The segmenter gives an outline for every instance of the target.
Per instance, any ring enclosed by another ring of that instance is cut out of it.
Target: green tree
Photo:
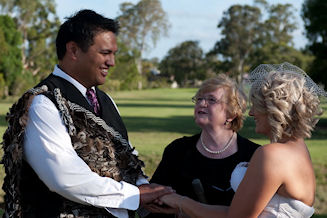
[[[162,8],[160,0],[142,0],[136,4],[128,3],[122,3],[120,6],[121,15],[118,17],[121,27],[119,36],[124,44],[125,43],[128,47],[132,48],[133,54],[138,71],[141,77],[142,75],[142,56],[151,46],[155,46],[159,38],[167,33],[169,26],[168,20],[166,14]],[[139,80],[138,87],[140,90],[142,87],[142,80]]]
[[[246,70],[246,64],[250,62],[249,58],[254,50],[254,44],[256,44],[260,37],[260,19],[261,13],[259,8],[247,5],[233,5],[226,11],[224,13],[222,20],[218,23],[218,28],[221,28],[222,39],[215,44],[213,51],[223,57],[223,60],[228,67],[233,76],[237,76],[238,81],[240,81],[242,75]]]
[[[17,26],[12,18],[6,15],[0,15],[0,66],[1,84],[3,85],[0,91],[0,96],[7,96],[8,94],[12,94],[14,88],[14,84],[18,77],[21,75],[22,71],[21,53],[20,46],[22,46],[22,40],[20,32],[17,30]]]
[[[327,6],[327,2],[323,0],[305,0],[302,6],[302,16],[305,24],[306,34],[309,41],[309,49],[315,57],[313,62],[308,72],[311,76],[313,80],[321,82],[327,88],[327,61],[326,63],[327,57],[327,18],[326,14]]]
[[[17,28],[21,33],[23,41],[21,48],[22,61],[24,72],[30,74],[38,79],[42,78],[50,72],[52,67],[56,62],[56,56],[54,40],[60,23],[56,13],[54,1],[50,0],[0,0],[1,12],[15,18]]]
[[[223,38],[217,42],[212,52],[223,56],[223,62],[220,66],[232,75],[237,77],[238,83],[242,78],[242,73],[247,72],[254,66],[264,63],[279,63],[287,61],[302,67],[307,65],[313,58],[307,53],[294,48],[292,32],[297,28],[294,13],[294,8],[289,4],[275,4],[269,5],[267,1],[263,0],[254,0],[254,6],[244,5],[233,5],[225,12],[223,17],[218,26],[222,31]]]
[[[205,79],[205,71],[203,67],[204,65],[203,51],[199,45],[198,41],[186,41],[169,50],[167,55],[163,59],[160,63],[159,68],[163,75],[167,77],[171,78],[176,81],[179,85],[183,87],[187,86],[191,82],[193,82],[196,78],[201,80]]]
[[[296,24],[295,17],[293,13],[294,9],[291,4],[280,4],[270,5],[265,2],[263,6],[264,13],[267,14],[267,19],[262,22],[261,29],[261,38],[255,46],[256,48],[252,55],[251,59],[251,63],[254,67],[262,63],[270,63],[274,64],[281,63],[286,61],[294,64],[300,67],[307,67],[308,61],[311,61],[310,55],[294,48],[293,38],[292,33],[296,28]]]
[[[205,78],[210,78],[220,73],[224,73],[228,71],[229,70],[225,68],[223,64],[219,59],[218,56],[209,51],[209,52],[205,54],[203,69],[205,72]]]
[[[265,8],[268,13],[268,18],[264,22],[264,35],[267,41],[272,42],[276,44],[282,45],[289,45],[293,46],[294,44],[292,40],[293,38],[292,33],[296,28],[296,24],[295,17],[293,11],[295,10],[291,4],[274,4],[276,5],[271,5]]]

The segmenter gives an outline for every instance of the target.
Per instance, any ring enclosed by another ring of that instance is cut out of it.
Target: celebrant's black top
[[[237,139],[238,151],[230,156],[222,159],[214,159],[203,156],[196,148],[196,144],[201,134],[198,134],[193,136],[180,138],[175,140],[165,148],[162,159],[150,182],[171,186],[177,193],[191,198],[198,201],[199,200],[193,189],[192,182],[195,179],[200,179],[203,186],[205,197],[208,204],[223,205],[230,205],[232,199],[234,195],[234,191],[231,189],[230,182],[231,173],[237,164],[244,161],[248,162],[259,145],[252,142],[238,134]],[[170,217],[167,215],[151,214],[147,217]]]

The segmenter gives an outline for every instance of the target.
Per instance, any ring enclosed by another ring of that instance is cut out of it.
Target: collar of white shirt
[[[54,75],[62,78],[66,80],[72,84],[81,92],[83,96],[87,99],[86,93],[87,89],[87,88],[83,86],[83,85],[66,73],[60,69],[58,65],[55,65],[55,67],[52,73]],[[92,89],[96,92],[95,88],[93,85]]]
[[[62,78],[66,80],[75,86],[82,94],[87,100],[90,103],[86,95],[86,93],[87,89],[81,84],[76,80],[60,69],[58,65],[55,65],[54,71],[51,73],[54,75]],[[110,98],[116,109],[119,114],[121,114],[120,113],[116,104],[112,98],[109,94],[107,94],[109,98]],[[94,86],[92,88],[96,93],[96,90]]]

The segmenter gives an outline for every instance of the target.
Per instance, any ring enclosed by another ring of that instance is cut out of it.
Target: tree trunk
[[[140,91],[143,87],[142,80],[142,59],[140,58],[136,58],[136,64],[139,75],[140,75],[138,83],[138,88]]]
[[[242,79],[243,70],[244,60],[242,59],[240,59],[237,69],[237,73],[236,80],[238,84],[240,84]]]

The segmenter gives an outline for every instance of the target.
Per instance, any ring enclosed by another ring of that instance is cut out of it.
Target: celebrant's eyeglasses
[[[218,100],[215,98],[210,96],[206,97],[194,97],[196,96],[192,97],[192,102],[196,104],[197,104],[197,105],[202,103],[202,101],[205,101],[207,104],[212,105],[216,104],[223,103],[222,101]]]

